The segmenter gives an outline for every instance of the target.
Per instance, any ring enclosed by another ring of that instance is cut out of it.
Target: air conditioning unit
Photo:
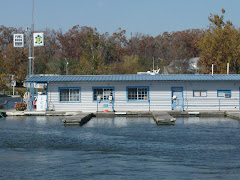
[[[225,98],[231,98],[231,94],[229,93],[225,93]]]

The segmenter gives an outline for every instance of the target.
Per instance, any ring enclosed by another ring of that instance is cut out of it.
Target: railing
[[[240,99],[236,98],[215,98],[211,98],[206,99],[184,99],[184,109],[187,110],[188,108],[195,107],[202,107],[217,108],[217,110],[225,110],[227,108],[231,108],[231,110],[239,110],[240,106]]]
[[[4,96],[12,96],[13,95],[13,91],[0,91],[0,97],[1,95]],[[19,92],[18,91],[14,91],[14,95],[19,95]]]
[[[186,98],[182,100],[176,100],[175,103],[179,110],[186,110],[184,111],[191,110],[219,110],[217,111],[226,110],[239,110],[240,108],[240,99],[236,98],[215,98],[195,99],[192,98],[188,99]],[[128,101],[121,99],[115,99],[115,101],[111,103],[107,102],[101,102],[101,104],[97,104],[97,109],[99,110],[103,108],[103,104],[108,104],[108,106],[115,110],[117,109],[121,109],[121,107],[127,107],[124,109],[129,109],[127,110],[131,111],[131,109],[136,109],[136,107],[143,108],[141,109],[146,109],[146,111],[150,111],[157,110],[162,107],[162,108],[172,110],[174,106],[171,99],[167,98],[169,99],[155,99],[151,100],[135,101]]]

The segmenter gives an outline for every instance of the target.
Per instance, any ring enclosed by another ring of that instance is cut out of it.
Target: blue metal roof
[[[166,75],[162,74],[152,75],[142,75],[132,74],[130,75],[34,75],[29,78],[28,78],[26,82],[46,83],[51,82],[91,82],[122,81],[240,81],[240,74],[214,74],[213,76],[210,74],[172,74]]]

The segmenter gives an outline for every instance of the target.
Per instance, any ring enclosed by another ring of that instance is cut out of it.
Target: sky
[[[238,29],[240,26],[240,0],[34,0],[34,26],[36,31],[42,31],[48,28],[57,30],[61,28],[64,33],[76,25],[83,26],[88,26],[93,28],[97,28],[98,32],[103,33],[108,32],[111,34],[115,32],[120,28],[127,31],[127,35],[139,33],[152,36],[156,36],[165,32],[171,32],[180,31],[188,29],[205,29],[210,25],[208,18],[211,14],[221,14],[221,10],[223,7],[226,11],[225,16],[225,20],[230,20]],[[32,21],[32,8],[33,0],[0,0],[0,24],[9,27],[24,28],[31,27]]]

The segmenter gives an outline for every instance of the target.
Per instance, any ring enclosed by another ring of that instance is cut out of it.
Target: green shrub
[[[0,109],[4,109],[4,105],[0,104]]]

